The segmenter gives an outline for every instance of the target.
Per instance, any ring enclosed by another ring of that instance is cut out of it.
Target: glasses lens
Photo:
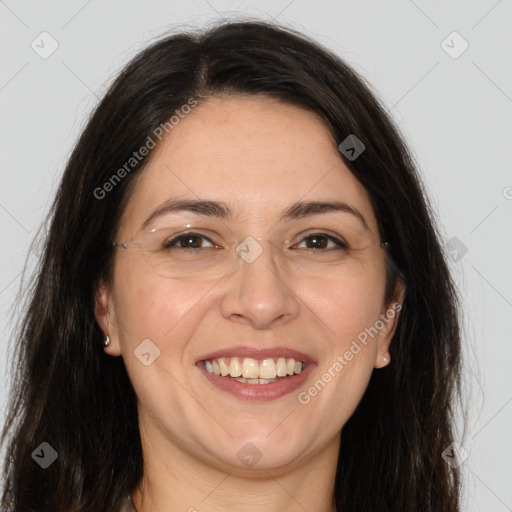
[[[144,259],[154,272],[162,277],[185,280],[208,279],[221,276],[227,272],[232,264],[232,252],[230,248],[232,242],[218,242],[219,237],[207,232],[186,232],[176,233],[176,229],[160,229],[149,232],[142,237],[140,245]]]

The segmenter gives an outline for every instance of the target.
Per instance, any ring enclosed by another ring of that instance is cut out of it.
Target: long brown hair
[[[161,124],[165,124],[191,96],[200,100],[220,94],[258,94],[308,108],[324,119],[339,143],[352,133],[365,143],[365,150],[357,159],[344,161],[368,192],[377,218],[381,239],[390,242],[386,299],[390,300],[398,275],[404,279],[408,290],[390,349],[392,364],[374,373],[360,405],[343,428],[333,503],[342,512],[398,511],[455,512],[459,510],[459,473],[442,459],[442,452],[454,441],[453,410],[460,387],[459,301],[440,243],[433,212],[403,138],[367,84],[343,60],[297,32],[265,21],[220,23],[204,31],[174,34],[158,41],[137,55],[121,72],[91,116],[70,157],[48,218],[48,236],[16,335],[9,409],[1,440],[7,451],[2,509],[7,512],[82,511],[117,510],[125,497],[142,480],[143,464],[135,394],[122,359],[107,356],[102,349],[103,335],[94,317],[94,288],[100,278],[108,280],[112,258],[111,242],[134,177],[143,170],[148,158],[142,158],[102,199],[97,192]],[[31,455],[45,441],[58,453],[58,459],[44,470]]]

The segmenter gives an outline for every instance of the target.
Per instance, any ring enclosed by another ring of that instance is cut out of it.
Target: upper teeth
[[[242,362],[235,356],[230,358],[218,358],[204,361],[205,369],[210,373],[214,373],[218,375],[235,377],[242,377],[248,379],[273,379],[277,377],[284,377],[288,375],[300,374],[305,366],[305,363],[294,359],[281,357],[276,359],[270,358],[259,361],[251,358],[244,358]]]

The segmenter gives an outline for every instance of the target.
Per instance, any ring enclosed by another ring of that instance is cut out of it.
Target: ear
[[[398,323],[399,314],[404,302],[406,288],[404,282],[399,279],[396,286],[392,301],[383,308],[379,320],[375,324],[379,326],[378,341],[378,349],[374,366],[376,368],[382,368],[389,364],[391,360],[389,352],[389,347],[396,330]]]
[[[104,340],[109,335],[110,341],[108,346],[104,348],[105,352],[113,356],[117,356],[121,355],[115,311],[113,298],[113,294],[111,290],[104,280],[100,280],[96,286],[95,295],[95,309],[94,313],[97,321],[104,334]]]

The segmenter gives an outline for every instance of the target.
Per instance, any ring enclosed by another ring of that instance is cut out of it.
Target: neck
[[[181,510],[189,512],[197,512],[204,510],[219,512],[239,511],[242,507],[245,512],[261,512],[263,504],[266,512],[318,512],[335,511],[332,501],[340,438],[339,434],[321,451],[302,461],[290,464],[286,467],[264,470],[244,470],[233,467],[214,466],[198,459],[182,450],[163,436],[158,436],[153,430],[150,444],[142,440],[144,459],[144,474],[140,484],[132,495],[133,502],[138,512],[162,512],[170,510]]]

